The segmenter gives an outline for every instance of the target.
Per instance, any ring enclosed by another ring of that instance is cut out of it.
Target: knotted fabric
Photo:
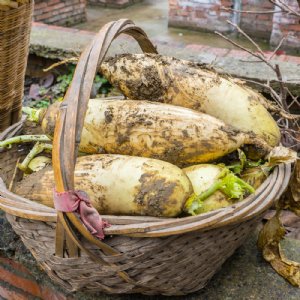
[[[72,191],[58,192],[54,189],[54,205],[56,210],[62,212],[75,212],[79,214],[81,219],[83,223],[90,232],[95,236],[100,239],[104,239],[104,234],[103,229],[110,226],[107,222],[103,221],[101,217],[97,211],[92,205],[90,201],[89,196],[85,192],[80,190]]]

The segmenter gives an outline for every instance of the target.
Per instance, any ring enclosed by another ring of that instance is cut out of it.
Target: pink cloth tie
[[[106,221],[103,221],[101,217],[97,211],[92,205],[89,199],[89,196],[85,192],[80,190],[74,191],[58,192],[54,190],[54,205],[56,210],[62,212],[75,212],[79,214],[81,219],[83,223],[90,232],[95,236],[100,239],[104,239],[104,233],[103,229],[110,226]]]

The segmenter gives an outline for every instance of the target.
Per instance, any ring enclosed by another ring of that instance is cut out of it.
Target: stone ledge
[[[222,73],[226,73],[233,76],[255,81],[264,82],[270,79],[272,87],[277,88],[278,84],[277,78],[271,69],[263,63],[257,62],[247,53],[240,50],[231,50],[227,49],[210,47],[205,45],[193,44],[186,45],[176,44],[172,45],[155,40],[152,42],[157,45],[159,53],[202,63],[210,64]],[[43,24],[34,22],[32,28],[30,46],[30,53],[42,57],[61,60],[79,55],[85,47],[94,37],[95,33],[76,29]],[[299,71],[300,57],[282,54],[280,55],[275,55],[272,61],[279,64],[282,71],[283,79],[289,88],[295,93],[300,95],[300,76]],[[122,49],[122,44],[129,40],[125,37],[121,36],[114,42],[114,47],[110,49],[109,55],[113,55]],[[125,50],[135,50],[134,46],[129,43]],[[269,56],[272,52],[266,52]],[[261,89],[257,84],[256,88]]]

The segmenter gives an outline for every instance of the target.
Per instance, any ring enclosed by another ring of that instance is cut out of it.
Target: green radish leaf
[[[192,215],[197,215],[200,210],[201,213],[201,209],[205,204],[205,200],[214,194],[214,193],[219,190],[227,196],[228,200],[233,198],[241,200],[246,193],[254,193],[255,189],[250,185],[238,177],[233,173],[226,167],[224,167],[217,179],[207,190],[202,193],[198,195],[194,194],[190,196],[185,205],[185,211]]]
[[[245,169],[244,168],[247,162],[247,158],[245,153],[240,149],[238,149],[238,154],[241,166],[241,169]]]
[[[253,193],[255,192],[254,188],[238,177],[232,173],[230,173],[224,177],[221,181],[219,190],[220,189],[228,198],[231,198],[242,199],[245,193],[248,192]]]
[[[264,162],[262,162],[264,161],[260,159],[260,160],[256,162],[248,160],[247,160],[246,164],[246,168],[257,167],[261,166]]]
[[[263,160],[255,161],[248,160],[244,152],[240,149],[238,149],[239,162],[227,167],[229,169],[235,174],[240,175],[245,169],[259,166],[263,164],[264,163]]]
[[[39,117],[40,111],[41,110],[29,107],[22,107],[22,112],[26,114],[27,115],[27,119],[30,121],[38,123],[37,122],[39,121]]]

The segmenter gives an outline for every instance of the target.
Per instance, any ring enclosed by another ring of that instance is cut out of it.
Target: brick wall
[[[49,24],[53,24],[58,25],[67,26],[86,21],[86,0],[69,0],[65,1],[55,0],[35,0],[34,16],[34,20],[38,22],[43,22]]]
[[[181,27],[205,31],[212,31],[228,32],[232,30],[231,26],[226,23],[227,19],[233,21],[238,22],[241,28],[252,37],[262,38],[268,41],[273,45],[278,44],[282,37],[289,34],[283,45],[287,48],[300,48],[300,18],[294,17],[290,15],[280,13],[270,14],[260,14],[242,13],[240,14],[224,10],[222,7],[233,8],[236,3],[240,2],[241,6],[240,9],[244,11],[268,11],[278,9],[275,5],[266,0],[178,0],[169,0],[169,26]],[[284,0],[285,3],[290,5],[294,8],[299,11],[297,0]]]
[[[119,8],[123,8],[134,4],[143,1],[141,0],[88,0],[88,3],[92,5],[97,5],[106,7]]]
[[[250,14],[242,13],[240,17],[240,27],[246,32],[250,35],[259,38],[263,38],[267,40],[270,40],[273,24],[273,14]],[[242,0],[242,11],[267,10],[269,11],[274,10],[274,4],[267,0]]]
[[[207,31],[212,31],[217,30],[223,32],[230,31],[231,29],[226,20],[232,18],[232,13],[227,11],[221,10],[222,5],[223,6],[229,7],[233,4],[231,0],[169,0],[169,26],[182,27]]]
[[[298,17],[281,13],[277,13],[273,15],[273,28],[271,36],[271,41],[270,41],[272,45],[277,45],[284,36],[286,36],[285,40],[282,47],[287,48],[299,49],[300,45],[300,18]],[[298,6],[297,0],[285,0],[285,2],[295,10],[300,11],[299,4]],[[275,9],[279,10],[278,8]]]

